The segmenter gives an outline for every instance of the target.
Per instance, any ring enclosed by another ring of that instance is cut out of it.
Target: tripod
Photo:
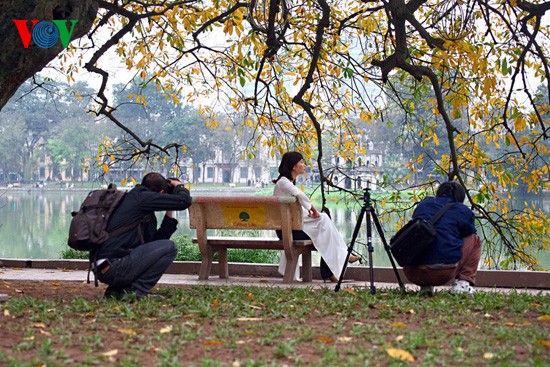
[[[369,268],[370,292],[373,296],[376,292],[374,282],[373,256],[372,235],[372,231],[371,216],[376,228],[376,229],[382,240],[386,253],[387,253],[401,289],[405,289],[402,281],[398,272],[393,258],[390,252],[390,248],[386,240],[381,226],[375,211],[371,205],[370,190],[367,184],[367,188],[364,189],[363,201],[363,205],[359,215],[358,220],[354,229],[351,242],[348,248],[348,252],[337,284],[335,288],[335,293],[340,290],[342,280],[346,270],[349,258],[351,254],[361,227],[363,219],[366,215],[367,246],[369,257]]]

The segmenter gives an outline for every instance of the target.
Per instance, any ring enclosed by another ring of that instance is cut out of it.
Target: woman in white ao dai
[[[326,213],[319,213],[305,194],[297,187],[294,184],[296,177],[304,173],[307,167],[302,155],[297,152],[288,152],[283,155],[279,168],[279,177],[275,181],[274,196],[291,196],[296,197],[303,209],[303,230],[311,239],[315,247],[319,252],[333,274],[330,280],[334,282],[338,281],[337,276],[340,275],[346,259],[348,250],[344,240],[332,221]],[[279,267],[279,272],[283,275],[286,264],[286,259],[282,255]],[[360,259],[356,256],[350,256],[349,261],[351,263]],[[298,268],[295,278],[298,279]]]

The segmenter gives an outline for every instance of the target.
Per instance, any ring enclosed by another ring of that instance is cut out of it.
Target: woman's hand
[[[308,216],[314,218],[319,218],[320,216],[320,214],[313,205],[312,205],[308,212]]]

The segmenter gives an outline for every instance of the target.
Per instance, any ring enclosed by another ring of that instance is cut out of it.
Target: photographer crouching
[[[186,209],[191,205],[192,200],[189,192],[178,179],[173,178],[165,179],[160,173],[152,172],[144,176],[141,184],[137,186],[127,193],[111,216],[107,228],[112,235],[98,250],[90,252],[90,260],[95,263],[94,272],[99,281],[108,285],[105,294],[105,298],[130,299],[141,299],[149,296],[152,289],[175,259],[177,254],[177,248],[175,244],[170,238],[177,228],[178,221],[173,218],[173,211]],[[156,211],[162,211],[166,212],[161,224],[157,229]]]

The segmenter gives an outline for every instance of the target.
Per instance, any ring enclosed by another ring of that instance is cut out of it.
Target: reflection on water
[[[7,190],[0,193],[0,258],[18,258],[51,259],[59,258],[62,251],[67,249],[66,241],[72,211],[76,211],[87,194],[87,191],[76,190],[72,191],[15,190]],[[351,241],[353,231],[356,225],[360,209],[353,210],[344,208],[331,208],[331,216],[347,242]],[[385,250],[379,233],[372,222],[373,262],[375,266],[390,266],[389,257]],[[361,223],[359,235],[353,249],[364,255],[366,261],[363,265],[368,266],[368,252],[366,240],[366,226],[367,216]],[[186,234],[193,237],[194,231],[189,228],[188,211],[175,212],[175,218],[180,222],[176,235]],[[396,224],[383,223],[382,234],[388,243]],[[546,267],[550,267],[550,254],[547,252],[539,256],[540,264]],[[550,211],[550,199],[536,203]],[[318,253],[314,253],[314,263],[318,265]],[[234,194],[234,191],[227,191],[228,194]],[[221,195],[218,190],[215,195]],[[201,195],[209,194],[201,192]]]

